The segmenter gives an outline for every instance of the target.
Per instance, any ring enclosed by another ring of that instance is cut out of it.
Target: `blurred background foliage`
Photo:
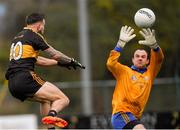
[[[121,59],[124,64],[131,65],[131,58],[133,53],[136,48],[141,47],[136,43],[142,38],[138,33],[140,29],[134,23],[133,18],[136,11],[141,8],[146,7],[152,9],[156,15],[156,22],[153,27],[156,31],[156,36],[159,44],[163,50],[165,55],[165,60],[161,70],[158,76],[161,77],[174,77],[177,72],[179,73],[179,63],[180,51],[179,53],[180,43],[180,0],[175,0],[171,1],[167,0],[148,0],[150,1],[142,0],[88,0],[88,18],[89,28],[90,50],[92,70],[92,80],[104,80],[113,79],[112,75],[106,70],[106,60],[109,54],[110,50],[114,48],[119,37],[119,32],[122,25],[131,25],[135,30],[137,37],[129,43],[124,49]],[[13,38],[24,26],[24,20],[27,15],[33,12],[43,12],[46,16],[46,29],[44,35],[49,44],[50,44],[57,49],[71,57],[80,60],[79,51],[78,13],[77,0],[0,0],[0,8],[5,7],[5,11],[0,20],[0,74],[0,81],[2,84],[4,80],[4,76],[8,63],[10,43]],[[58,67],[44,68],[37,67],[36,70],[44,79],[52,82],[71,81],[80,81],[80,70],[73,71]],[[37,111],[31,102],[24,105],[13,102],[15,105],[18,104],[22,111],[14,110],[12,113],[24,112],[30,108],[34,107],[31,112]],[[6,107],[2,107],[0,111],[4,114],[6,114],[5,110],[9,111],[13,104],[7,104]],[[80,90],[76,93],[72,93],[73,89],[67,92],[72,98],[72,105],[74,104],[73,100],[77,95]],[[95,88],[93,93],[99,95],[101,92]],[[100,105],[94,107],[99,107],[97,112],[101,112],[102,107]],[[76,106],[76,111],[81,111],[81,109]],[[93,100],[101,102],[101,98]],[[7,98],[12,100],[12,96]],[[40,53],[45,56],[47,54]],[[109,101],[109,106],[111,102]]]

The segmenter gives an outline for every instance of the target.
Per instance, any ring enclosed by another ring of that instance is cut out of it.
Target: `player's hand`
[[[63,64],[59,62],[58,63],[59,66],[68,68],[69,69],[73,68],[74,69],[76,70],[77,68],[78,67],[82,69],[85,69],[85,66],[84,66],[73,58],[71,58],[71,62],[64,64]]]
[[[73,58],[71,59],[71,63],[70,63],[72,67],[76,70],[77,66],[78,67],[82,69],[85,69],[85,66],[84,66]]]
[[[134,29],[133,29],[129,26],[125,25],[124,27],[123,25],[120,31],[119,41],[118,41],[117,45],[122,48],[124,47],[126,43],[133,39],[136,35],[132,33],[134,33]]]
[[[152,30],[151,32],[150,28],[147,29],[143,29],[140,31],[139,32],[145,39],[146,40],[141,40],[140,39],[139,44],[146,45],[153,49],[155,49],[160,46],[158,45],[155,37],[155,30]]]

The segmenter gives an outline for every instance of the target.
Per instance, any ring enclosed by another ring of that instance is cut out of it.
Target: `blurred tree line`
[[[118,39],[121,26],[126,25],[132,26],[135,30],[137,37],[129,43],[124,49],[121,59],[124,64],[131,65],[131,58],[135,49],[142,47],[136,43],[142,38],[139,33],[140,28],[136,27],[133,20],[134,15],[137,10],[144,7],[152,9],[155,13],[156,17],[156,21],[153,27],[156,31],[156,36],[159,44],[163,50],[165,55],[165,60],[161,70],[158,76],[161,77],[173,77],[177,71],[179,74],[179,61],[180,51],[179,53],[180,45],[179,46],[180,38],[179,39],[180,32],[179,30],[180,26],[180,0],[175,0],[171,1],[167,0],[152,0],[148,1],[142,0],[88,0],[89,37],[90,41],[90,48],[92,68],[92,80],[102,80],[113,79],[111,74],[106,70],[106,61],[109,54],[110,50],[114,48]],[[69,56],[79,60],[79,50],[78,17],[78,11],[77,0],[6,0],[0,0],[0,15],[1,13],[1,7],[5,7],[5,15],[0,20],[0,70],[0,83],[2,83],[4,79],[4,74],[8,65],[9,53],[12,38],[25,26],[24,22],[26,15],[27,15],[33,12],[40,12],[46,14],[46,28],[44,36],[49,44]],[[58,67],[44,68],[37,67],[36,70],[45,80],[54,81],[76,81],[80,80],[80,70],[73,71]],[[42,51],[42,55],[47,56]],[[146,49],[150,48],[144,47]]]

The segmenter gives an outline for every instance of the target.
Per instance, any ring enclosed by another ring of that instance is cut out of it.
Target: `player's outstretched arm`
[[[38,56],[36,63],[36,65],[43,66],[53,66],[57,65],[57,61],[53,59],[46,58],[41,56]]]
[[[52,47],[50,46],[49,48],[44,51],[49,54],[51,58],[57,61],[58,61],[57,64],[62,67],[67,67],[65,68],[72,69],[70,68],[76,69],[78,67],[82,69],[85,69],[85,67],[80,63],[73,58],[71,58],[62,53],[63,52],[58,51]]]
[[[121,52],[123,47],[127,44],[126,43],[133,39],[136,35],[132,33],[134,33],[134,28],[133,30],[130,26],[124,25],[126,26],[122,26],[120,32],[119,39],[115,48],[113,48],[115,49],[111,51],[106,63],[106,65],[110,72],[111,71],[116,78],[116,76],[118,77],[120,73],[118,72],[122,71],[121,72],[125,70],[124,67],[125,66],[121,64],[118,62],[119,56],[120,58],[120,53],[117,52]]]
[[[44,51],[48,54],[49,54],[49,56],[53,59],[62,63],[62,64],[65,63],[63,64],[70,63],[71,59],[71,58],[67,56],[59,51],[58,51],[52,47],[50,46],[49,48]]]
[[[152,49],[151,51],[151,55],[149,69],[152,71],[150,71],[152,74],[153,78],[155,78],[159,71],[161,67],[161,63],[162,64],[164,59],[164,55],[162,50],[157,43],[155,36],[155,30],[151,30],[150,28],[146,29],[142,29],[139,33],[143,36],[145,40],[140,40],[139,43],[140,44],[148,46]]]

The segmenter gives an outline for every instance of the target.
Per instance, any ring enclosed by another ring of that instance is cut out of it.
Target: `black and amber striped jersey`
[[[30,29],[26,27],[21,31],[21,32],[16,35],[12,41],[11,47],[10,50],[10,54],[9,61],[10,59],[9,66],[7,72],[9,75],[11,72],[15,72],[17,70],[25,69],[30,70],[34,70],[35,63],[39,53],[39,50],[43,50],[42,51],[49,48],[49,46],[44,38],[41,34],[37,33]]]

